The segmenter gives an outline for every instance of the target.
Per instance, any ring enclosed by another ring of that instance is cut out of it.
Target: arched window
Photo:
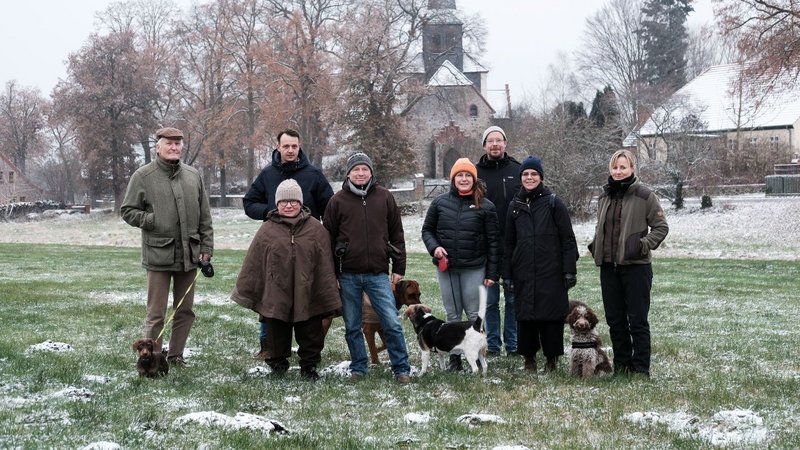
[[[471,104],[469,108],[469,114],[471,118],[477,118],[478,116],[478,109],[476,105],[475,104]]]

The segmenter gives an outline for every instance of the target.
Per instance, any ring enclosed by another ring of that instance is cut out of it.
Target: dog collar
[[[573,349],[578,349],[593,348],[595,347],[595,343],[590,341],[591,342],[578,342],[572,341],[571,345]]]

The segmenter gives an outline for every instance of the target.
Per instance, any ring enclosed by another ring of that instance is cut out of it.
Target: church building
[[[422,51],[416,60],[414,75],[422,86],[420,93],[410,98],[401,115],[405,120],[417,159],[419,170],[426,178],[448,178],[451,167],[458,158],[466,157],[476,162],[483,151],[480,138],[484,129],[494,124],[493,117],[495,111],[487,100],[487,69],[463,51],[463,22],[458,18],[455,0],[429,0],[431,19],[422,29]]]

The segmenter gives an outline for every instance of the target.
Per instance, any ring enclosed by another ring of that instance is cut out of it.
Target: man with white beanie
[[[519,190],[521,185],[519,174],[520,163],[512,157],[506,153],[507,139],[505,131],[500,126],[490,126],[482,133],[482,143],[485,153],[476,165],[478,176],[486,185],[487,197],[496,207],[499,224],[501,243],[504,242],[506,219],[509,204]],[[488,289],[487,306],[485,323],[487,333],[488,355],[499,355],[504,340],[507,356],[517,356],[517,325],[515,313],[513,288],[504,279],[503,288],[505,303],[505,320],[501,339],[500,335],[501,323],[499,304],[500,304],[500,289],[498,283]]]

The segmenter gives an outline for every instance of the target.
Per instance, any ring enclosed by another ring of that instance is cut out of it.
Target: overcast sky
[[[481,62],[490,70],[488,80],[489,100],[497,110],[504,109],[503,85],[509,84],[513,103],[535,96],[545,77],[547,66],[556,62],[559,52],[570,53],[578,47],[585,19],[605,4],[605,0],[456,0],[457,7],[469,14],[480,13],[485,19],[488,32],[486,50]],[[0,0],[0,84],[14,79],[22,86],[37,87],[47,96],[58,81],[66,76],[65,61],[69,54],[79,50],[95,28],[95,13],[104,10],[112,0]],[[690,23],[711,21],[711,0],[696,0],[694,17],[690,17]],[[184,7],[191,4],[191,0],[177,0]]]

